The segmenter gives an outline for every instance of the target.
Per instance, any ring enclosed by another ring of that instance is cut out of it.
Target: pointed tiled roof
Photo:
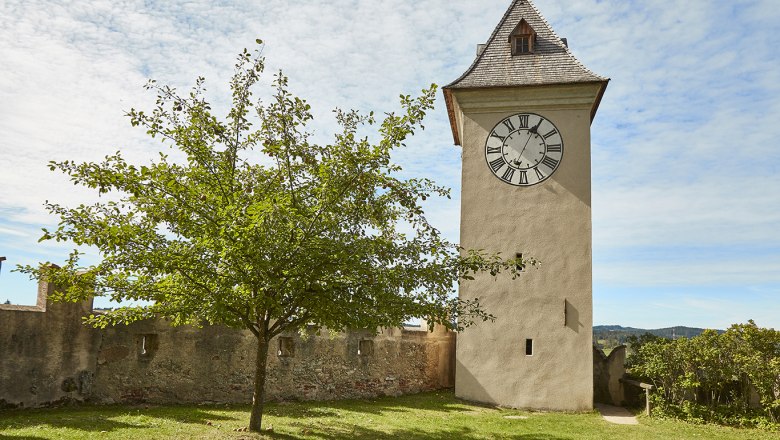
[[[507,87],[584,82],[603,82],[609,80],[592,72],[575,58],[532,3],[528,0],[514,0],[488,40],[485,48],[463,75],[444,88],[449,89],[496,87]],[[533,54],[512,55],[509,37],[522,18],[536,31],[536,46]]]
[[[601,83],[600,88],[591,112],[591,120],[593,119],[609,80],[590,71],[572,55],[567,46],[555,33],[530,0],[513,0],[510,6],[488,40],[484,48],[464,74],[443,89],[455,145],[460,145],[453,102],[453,90],[462,89],[509,87],[580,83]],[[510,35],[523,19],[531,26],[536,34],[535,39],[534,52],[529,54],[512,55]]]

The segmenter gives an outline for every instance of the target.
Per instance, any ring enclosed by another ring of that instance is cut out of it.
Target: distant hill
[[[629,327],[625,327],[618,325],[598,325],[593,327],[593,340],[602,348],[612,348],[625,343],[627,338],[632,335],[637,336],[648,333],[661,337],[672,339],[682,337],[689,338],[700,335],[705,329],[680,326],[656,329],[645,329]],[[715,330],[722,334],[724,330]]]

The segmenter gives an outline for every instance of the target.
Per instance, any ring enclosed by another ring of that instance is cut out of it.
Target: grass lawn
[[[136,406],[74,407],[51,409],[0,411],[0,439],[161,439],[176,438],[199,439],[421,439],[513,439],[536,440],[579,439],[621,439],[631,440],[654,439],[780,439],[780,433],[755,430],[743,430],[707,425],[692,425],[681,422],[640,418],[640,426],[613,425],[606,422],[596,413],[569,414],[520,411],[485,407],[460,401],[450,392],[443,391],[396,398],[326,402],[312,402],[268,405],[263,427],[273,426],[273,431],[258,435],[236,431],[248,425],[249,407],[241,405],[219,406]]]

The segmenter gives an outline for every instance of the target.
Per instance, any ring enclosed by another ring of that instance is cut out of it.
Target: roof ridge
[[[548,28],[551,33],[555,37],[560,41],[562,41],[561,37],[557,34],[546,18],[531,0],[525,0],[528,4],[531,9],[537,14],[540,19]],[[568,48],[565,44],[564,47]],[[524,0],[519,0],[522,1]]]
[[[513,0],[485,43],[483,48],[473,59],[469,67],[455,80],[443,87],[443,91],[454,139],[456,145],[460,145],[456,122],[454,90],[462,90],[504,87],[509,88],[569,84],[600,84],[599,92],[591,111],[592,120],[609,79],[590,70],[575,56],[531,0]],[[516,54],[512,51],[512,32],[510,20],[525,20],[536,33],[534,48],[530,53]],[[508,38],[503,42],[505,34]]]
[[[536,6],[531,0],[525,0],[530,8],[533,9],[540,19],[547,27],[553,36],[558,39],[561,43],[561,45],[565,51],[578,65],[589,73],[602,79],[607,79],[597,74],[588,68],[573,54],[568,45],[563,43],[563,40],[551,25],[544,15]]]
[[[501,19],[497,24],[490,36],[485,43],[485,50],[490,43],[491,43],[498,33],[500,29],[508,18],[516,3],[524,0],[513,0],[512,2],[505,12]],[[449,87],[457,83],[469,74],[486,52],[487,51],[483,50],[474,59],[469,68],[465,70],[463,74],[461,75],[455,80],[443,87]]]
[[[586,67],[572,52],[541,13],[532,0],[513,0],[494,29],[481,51],[474,58],[469,67],[456,79],[443,88],[516,87],[514,86],[609,81],[606,77],[601,76]],[[531,27],[536,27],[536,32],[540,37],[537,50],[529,55],[518,56],[514,54],[509,56],[509,42],[499,41],[499,36],[503,36],[513,24],[510,20],[526,20]]]
[[[528,4],[537,14],[541,20],[548,28],[551,32],[558,40],[562,42],[563,40],[557,33],[546,18],[531,0],[526,0]],[[607,78],[597,74],[584,65],[571,51],[567,43],[562,45],[565,51],[578,65],[589,73],[605,81]],[[524,1],[522,0],[515,0],[518,1]]]

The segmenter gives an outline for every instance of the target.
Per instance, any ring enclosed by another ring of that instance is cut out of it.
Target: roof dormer
[[[513,55],[533,54],[536,34],[534,30],[525,19],[521,19],[519,23],[510,34],[509,38],[512,54]]]

